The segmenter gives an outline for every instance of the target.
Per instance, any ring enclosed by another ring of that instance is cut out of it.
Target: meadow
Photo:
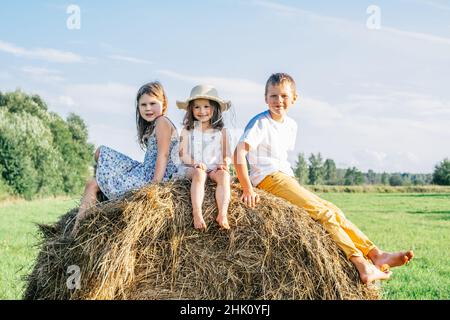
[[[364,193],[329,192],[318,194],[339,206],[352,221],[357,225],[382,249],[395,251],[412,248],[417,257],[406,267],[392,269],[393,275],[390,280],[382,283],[383,299],[450,299],[450,255],[448,251],[450,240],[450,193]],[[6,201],[0,202],[0,299],[20,299],[24,288],[23,276],[28,273],[38,252],[36,245],[39,240],[36,223],[51,223],[56,221],[60,215],[77,205],[78,200],[67,198],[53,198],[28,202],[21,200]]]

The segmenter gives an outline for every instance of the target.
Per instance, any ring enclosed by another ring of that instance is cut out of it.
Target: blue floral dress
[[[97,164],[96,179],[100,189],[105,195],[109,199],[120,197],[129,190],[138,189],[151,182],[154,176],[157,156],[157,142],[155,133],[153,131],[148,140],[147,149],[143,163],[134,160],[129,157],[106,146],[100,146],[100,152]],[[179,163],[178,152],[178,137],[174,135],[171,139],[169,151],[169,157],[165,173],[162,181],[165,182],[172,178],[177,171],[177,167]]]

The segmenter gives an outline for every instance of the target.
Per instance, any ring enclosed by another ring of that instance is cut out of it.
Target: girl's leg
[[[207,176],[206,172],[202,169],[198,168],[188,168],[186,174],[187,177],[192,179],[191,188],[191,198],[193,213],[194,227],[197,229],[206,229],[206,224],[203,218],[202,211],[202,206],[204,198],[204,194],[205,184]]]
[[[231,196],[230,185],[230,177],[229,173],[225,170],[217,170],[215,171],[211,171],[208,176],[217,184],[215,195],[218,209],[218,215],[216,220],[220,227],[224,229],[230,229],[227,216],[228,212],[228,208]]]
[[[85,217],[87,209],[88,209],[97,202],[97,194],[100,190],[95,178],[93,178],[86,183],[86,184],[84,193],[81,202],[74,226],[71,232],[71,236],[75,236],[78,231],[79,225],[81,220]],[[96,162],[98,161],[100,154],[100,147],[96,149],[94,157]]]
[[[71,233],[74,237],[78,231],[79,225],[82,219],[84,219],[86,215],[86,211],[97,202],[97,194],[100,189],[95,178],[93,178],[87,182],[83,196],[76,219],[74,226]]]

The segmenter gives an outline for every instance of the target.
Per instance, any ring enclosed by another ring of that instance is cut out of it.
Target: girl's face
[[[163,106],[163,102],[156,98],[147,94],[143,94],[139,100],[139,111],[141,116],[145,121],[150,122],[154,121],[158,116],[162,115]]]
[[[214,108],[207,99],[196,99],[195,101],[194,99],[192,110],[194,118],[202,123],[209,122],[213,116]]]

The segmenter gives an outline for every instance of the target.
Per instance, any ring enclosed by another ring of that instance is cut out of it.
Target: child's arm
[[[224,170],[229,171],[229,166],[231,162],[230,151],[230,145],[229,140],[228,133],[224,127],[222,130],[222,138],[221,145],[222,149],[223,161],[219,168]]]
[[[183,164],[189,166],[193,165],[195,163],[194,162],[191,156],[189,155],[188,150],[189,132],[185,129],[183,128],[180,135],[179,154],[180,159]]]
[[[245,142],[239,142],[235,150],[234,155],[234,164],[238,178],[243,190],[243,193],[240,200],[245,202],[247,206],[252,207],[259,203],[260,199],[259,195],[254,191],[248,174],[248,169],[246,160],[246,156],[251,147]]]
[[[186,129],[182,129],[182,131],[180,135],[179,154],[180,159],[183,164],[189,167],[197,168],[198,167],[206,171],[207,169],[206,165],[202,163],[195,163],[191,156],[190,155],[188,149],[188,145],[190,137],[189,133]]]
[[[169,155],[170,144],[172,135],[172,126],[166,118],[161,117],[156,120],[155,132],[157,143],[157,157],[155,165],[155,172],[151,183],[158,183],[163,180],[168,161]]]

